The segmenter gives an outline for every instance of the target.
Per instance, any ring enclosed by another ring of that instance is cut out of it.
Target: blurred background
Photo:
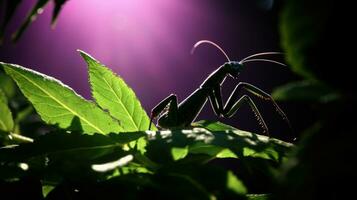
[[[86,65],[76,50],[80,49],[90,54],[121,76],[134,91],[148,113],[159,102],[170,94],[176,93],[180,102],[197,88],[208,75],[226,61],[224,55],[211,46],[204,45],[197,49],[194,55],[190,54],[191,47],[198,41],[205,39],[213,41],[220,45],[233,60],[238,60],[255,53],[267,51],[281,51],[278,30],[279,4],[271,0],[252,1],[236,0],[217,1],[213,0],[152,0],[148,1],[144,0],[70,0],[65,3],[58,18],[55,28],[50,28],[53,2],[47,5],[37,20],[33,22],[15,44],[10,41],[11,34],[17,29],[36,1],[30,0],[21,3],[6,30],[3,43],[0,47],[0,58],[1,62],[16,63],[54,77],[73,88],[78,93],[88,99],[91,99]],[[249,82],[270,93],[273,88],[298,78],[289,68],[267,63],[248,63],[239,80],[227,80],[222,87],[225,101],[239,81]],[[288,127],[274,109],[270,103],[254,98],[273,136],[280,138],[290,138]],[[304,105],[291,102],[278,102],[289,118],[296,133],[301,131],[309,125],[313,116]],[[246,104],[230,119],[218,119],[244,130],[263,132]],[[196,120],[205,119],[218,120],[208,102]],[[274,58],[280,61],[284,61],[282,56]],[[297,120],[303,116],[305,120]]]

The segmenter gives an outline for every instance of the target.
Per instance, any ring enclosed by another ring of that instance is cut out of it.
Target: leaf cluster
[[[14,110],[9,103],[12,98],[6,87],[1,89],[1,115],[0,115],[2,143],[0,150],[0,185],[2,196],[8,195],[15,199],[19,194],[39,199],[108,199],[114,196],[118,196],[123,199],[140,199],[144,198],[169,199],[264,199],[273,191],[274,182],[278,167],[282,164],[293,145],[277,139],[240,130],[225,124],[205,120],[196,122],[186,129],[170,130],[159,130],[155,127],[148,131],[150,120],[135,94],[123,79],[85,52],[79,51],[88,66],[89,80],[94,101],[86,100],[69,87],[54,78],[15,64],[0,63],[3,70],[6,74],[2,73],[2,81],[9,81],[16,92],[16,86],[31,104],[45,126],[50,126],[45,133],[36,132],[31,134],[25,129],[15,130],[16,119],[12,116]]]

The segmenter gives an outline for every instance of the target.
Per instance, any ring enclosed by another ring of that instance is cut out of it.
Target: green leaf
[[[92,90],[92,94],[98,105],[104,109],[108,110],[110,114],[121,122],[121,125],[124,129],[124,131],[142,131],[147,130],[149,126],[150,120],[131,88],[127,86],[123,79],[117,76],[109,69],[100,63],[92,57],[86,53],[80,50],[80,53],[87,63],[89,70],[89,77]]]
[[[185,155],[187,155],[189,150],[188,149],[187,147],[182,148],[180,147],[174,147],[171,150],[171,152],[172,156],[174,161],[175,159],[175,161],[183,158],[187,156]]]
[[[305,101],[320,102],[324,102],[324,103],[338,99],[340,95],[330,88],[322,84],[316,82],[310,81],[301,81],[297,82],[292,82],[285,85],[279,87],[274,90],[272,95],[275,100],[284,101]]]
[[[49,156],[66,159],[76,159],[79,163],[79,160],[90,160],[95,159],[117,150],[124,152],[120,149],[126,144],[136,138],[134,137],[130,139],[127,137],[116,137],[116,135],[108,135],[96,134],[92,135],[80,134],[73,132],[74,133],[69,133],[62,131],[58,132],[52,132],[38,138],[32,143],[26,143],[18,145],[13,145],[0,148],[0,161],[13,161],[24,162],[35,157],[45,156]],[[132,135],[137,135],[134,133],[129,133]],[[144,134],[137,133],[141,136]]]
[[[279,140],[265,136],[239,130],[228,131],[220,131],[210,132],[201,128],[195,128],[191,130],[162,131],[154,132],[147,132],[148,136],[148,142],[145,155],[155,162],[162,163],[173,161],[172,154],[172,148],[185,148],[187,145],[189,149],[189,154],[203,154],[215,157],[226,157],[237,158],[252,157],[261,158],[278,162],[280,163],[286,157],[288,152],[293,146],[292,144]]]
[[[190,145],[189,151],[190,153],[199,154],[205,154],[213,156],[215,156],[220,153],[223,149],[224,148],[213,145],[204,143],[196,143],[198,144],[194,144]]]
[[[237,128],[231,126],[217,121],[201,120],[202,121],[198,121],[191,124],[191,126],[196,127],[201,127],[206,129],[210,131],[218,131],[233,130],[237,130]]]
[[[0,88],[0,102],[4,103],[7,107],[8,101],[8,100],[3,90]]]
[[[224,148],[220,145],[215,145],[204,143],[197,143],[190,146],[190,152],[198,154],[198,153],[202,153],[218,158],[237,158],[238,154],[228,148]],[[241,134],[245,135],[246,134],[252,134],[253,138],[258,139],[258,141],[252,141],[253,143],[257,142],[261,143],[263,141],[259,141],[259,137],[264,140],[263,138],[267,138],[266,136],[258,135],[251,133],[239,130],[229,125],[224,124],[220,122],[204,120],[190,124],[194,127],[199,127],[204,128],[214,133],[221,132],[225,132],[229,133],[229,132]],[[279,156],[276,151],[272,148],[266,146],[264,151],[256,151],[256,146],[247,145],[240,151],[237,152],[241,154],[241,156],[248,156],[268,158],[271,157],[278,158]],[[276,140],[274,139],[268,139],[271,140]],[[269,157],[268,153],[269,151]]]
[[[56,187],[49,185],[43,185],[42,188],[42,193],[44,197],[45,197]]]
[[[227,188],[233,191],[238,194],[245,194],[247,193],[247,189],[244,185],[242,181],[237,178],[232,171],[228,171],[227,174]]]
[[[0,89],[0,131],[3,131],[8,132],[12,131],[14,126],[14,122],[12,116],[12,114],[8,106],[8,102],[4,92]]]
[[[229,149],[224,149],[222,150],[217,154],[216,155],[217,158],[237,158],[237,155],[234,153]]]
[[[11,78],[7,75],[4,72],[0,71],[0,88],[5,94],[8,100],[14,97],[16,93],[16,88],[15,84]],[[0,70],[2,70],[1,67]]]
[[[74,133],[69,133],[63,131],[59,132],[52,132],[38,138],[32,143],[25,143],[18,145],[11,145],[0,148],[0,179],[9,177],[6,171],[14,171],[12,177],[23,176],[24,169],[19,171],[19,166],[25,165],[29,172],[35,170],[41,170],[49,174],[57,174],[61,176],[65,174],[76,174],[76,178],[81,174],[96,173],[90,166],[94,164],[112,162],[131,153],[123,150],[124,145],[131,141],[128,137],[114,137],[107,135],[98,134],[90,135]],[[134,133],[129,133],[132,135],[137,135]]]
[[[19,145],[11,145],[0,148],[0,179],[19,177],[23,176],[26,173],[30,173],[34,171],[41,171],[50,175],[54,175],[62,177],[66,175],[74,176],[71,178],[77,178],[82,176],[87,176],[90,174],[97,173],[90,167],[94,164],[103,163],[108,163],[131,154],[123,149],[128,139],[122,139],[118,137],[114,137],[99,134],[89,135],[74,133],[68,133],[64,131],[59,132],[52,132],[38,138],[32,143],[23,143]],[[124,163],[121,160],[119,164]],[[6,172],[13,173],[10,175]]]
[[[94,103],[86,101],[85,99],[77,94],[69,87],[60,82],[60,81],[53,78],[26,68],[17,65],[2,63],[0,63],[4,68],[7,74],[11,76],[14,79],[24,95],[29,99],[41,117],[46,123],[58,125],[59,127],[74,130],[82,131],[89,134],[97,133],[106,134],[112,132],[118,132],[122,131],[122,127],[104,111],[97,107]]]

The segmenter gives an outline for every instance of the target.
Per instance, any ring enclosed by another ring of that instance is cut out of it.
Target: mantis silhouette
[[[231,94],[224,106],[223,105],[221,90],[221,86],[227,77],[231,77],[237,79],[240,73],[244,68],[244,64],[250,62],[269,62],[285,66],[285,64],[269,59],[255,58],[259,56],[277,54],[282,54],[279,52],[268,52],[258,53],[247,57],[239,61],[231,61],[230,59],[220,46],[213,42],[208,40],[201,40],[195,44],[191,52],[192,54],[196,48],[202,44],[211,44],[220,50],[229,61],[222,65],[208,76],[203,82],[200,87],[179,104],[178,104],[176,95],[173,93],[159,103],[152,109],[149,128],[149,131],[153,120],[158,117],[157,125],[162,128],[180,128],[189,126],[196,118],[207,101],[209,99],[214,112],[217,116],[232,117],[243,104],[247,103],[253,112],[264,132],[269,136],[269,130],[257,107],[252,99],[247,94],[241,95],[242,90],[247,92],[247,93],[271,102],[277,111],[290,127],[290,123],[286,115],[270,95],[257,87],[251,84],[244,82],[239,82]]]

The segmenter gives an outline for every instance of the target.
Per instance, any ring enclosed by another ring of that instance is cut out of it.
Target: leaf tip
[[[80,49],[75,50],[81,54],[79,55],[83,55],[82,56],[87,54],[87,53]]]
[[[96,61],[96,59],[94,58],[89,54],[82,50],[78,49],[77,50],[87,63],[89,60]]]

